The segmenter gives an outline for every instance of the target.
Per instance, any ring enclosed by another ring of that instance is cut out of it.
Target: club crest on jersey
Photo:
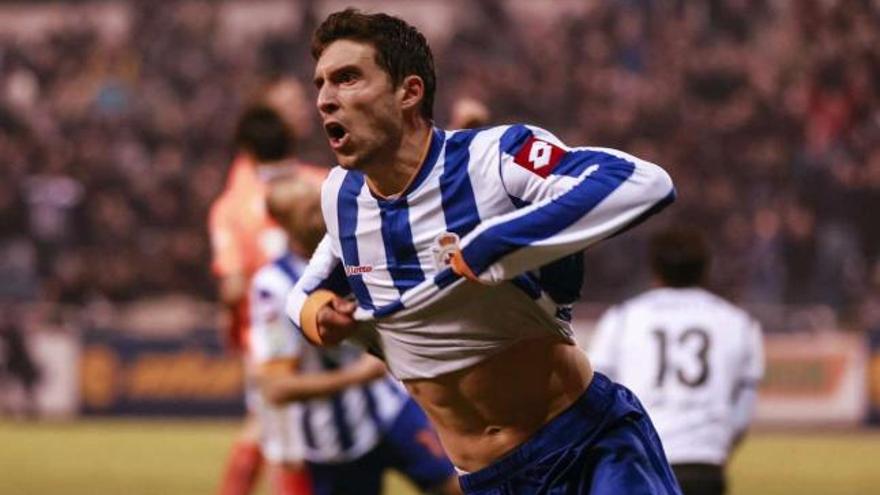
[[[542,140],[531,136],[524,144],[514,158],[515,163],[535,174],[545,178],[549,175],[565,154],[565,150],[547,141]]]
[[[434,259],[435,265],[438,270],[442,270],[450,265],[452,256],[459,248],[460,239],[457,234],[450,232],[444,232],[436,237],[432,246],[432,254]]]

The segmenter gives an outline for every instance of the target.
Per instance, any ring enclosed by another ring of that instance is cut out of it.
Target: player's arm
[[[238,305],[246,295],[247,281],[246,277],[241,273],[231,273],[220,277],[218,282],[220,302],[226,307],[231,309]]]
[[[511,126],[500,139],[500,184],[520,208],[507,214],[484,221],[462,240],[462,249],[453,261],[454,270],[461,275],[487,283],[497,283],[579,251],[602,239],[621,232],[660,210],[674,200],[674,189],[669,175],[658,166],[617,150],[605,148],[569,148],[547,131],[535,127]]]
[[[208,221],[212,252],[212,270],[217,278],[218,288],[218,295],[221,303],[230,315],[230,322],[227,331],[227,338],[229,342],[236,346],[240,345],[241,336],[238,332],[245,326],[245,315],[242,311],[242,303],[247,295],[248,287],[248,280],[244,274],[244,270],[241,251],[236,241],[232,219],[227,213],[226,203],[221,199],[212,206]]]
[[[274,371],[267,368],[262,383],[262,390],[265,398],[271,403],[280,404],[334,395],[349,387],[372,381],[385,375],[387,371],[384,364],[377,358],[364,354],[359,361],[351,365],[333,371],[303,373],[296,370],[297,362],[282,362]]]
[[[318,246],[302,276],[287,297],[286,313],[294,326],[313,345],[335,345],[351,335],[357,327],[353,315],[357,307],[356,302],[343,298],[350,292],[341,259],[334,250],[331,237],[326,235]]]
[[[227,212],[226,203],[221,199],[212,206],[208,221],[212,253],[212,269],[219,282],[219,294],[221,302],[228,307],[235,306],[245,297],[248,290],[247,281],[245,277],[241,251],[235,240],[235,228],[231,219]]]
[[[750,320],[746,333],[746,340],[740,378],[734,389],[732,418],[734,435],[731,450],[735,449],[744,438],[754,413],[758,392],[757,388],[764,374],[764,355],[762,334],[760,324],[754,320]]]

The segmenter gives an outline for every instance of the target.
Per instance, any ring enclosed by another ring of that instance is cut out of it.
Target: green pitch
[[[34,423],[0,422],[0,491],[5,495],[186,495],[212,494],[235,431],[233,423],[164,421],[108,421],[63,423]],[[861,495],[880,492],[880,432],[861,431],[848,433],[759,433],[750,437],[732,462],[732,495],[827,495]],[[416,492],[399,478],[391,476],[385,493],[392,495],[412,495]]]

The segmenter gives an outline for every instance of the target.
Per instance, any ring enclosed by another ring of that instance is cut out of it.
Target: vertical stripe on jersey
[[[480,130],[466,130],[456,132],[447,140],[444,167],[440,180],[440,186],[442,198],[442,205],[448,231],[453,232],[462,237],[468,233],[479,224],[480,220],[475,197],[468,170],[468,164],[470,160],[469,146]]]
[[[384,383],[394,396],[400,398],[405,398],[405,394],[395,383],[390,380],[386,379]]]
[[[380,415],[375,397],[372,389],[373,383],[369,383],[362,386],[361,389],[366,403],[369,416],[374,423],[377,431],[383,433],[385,432],[385,426]]]
[[[307,446],[311,449],[316,450],[318,447],[315,438],[315,434],[312,419],[313,408],[309,401],[303,402],[303,413],[301,417],[302,428]]]
[[[364,177],[361,173],[347,172],[339,191],[337,205],[337,213],[339,228],[339,239],[345,266],[358,267],[360,264],[356,233],[358,220],[358,197],[364,185]],[[361,307],[370,310],[374,308],[371,296],[363,280],[363,274],[356,273],[348,276],[349,283]]]
[[[395,288],[401,295],[417,284],[425,280],[426,276],[420,260],[413,235],[410,202],[410,198],[431,174],[443,148],[444,132],[435,128],[431,134],[431,140],[426,157],[412,181],[399,197],[391,200],[377,199],[380,212],[383,246],[389,274]]]
[[[330,399],[333,422],[336,429],[342,450],[349,450],[354,444],[353,434],[350,426],[346,420],[345,415],[345,407],[343,403],[343,397],[346,392],[342,391],[343,392],[332,395]],[[320,353],[320,362],[324,372],[329,372],[337,370],[341,367],[341,363],[326,353]]]
[[[399,195],[403,197],[418,188],[430,174],[439,156],[440,152],[443,147],[443,142],[445,134],[441,129],[433,128],[431,136],[431,141],[428,152],[416,175],[406,189]]]
[[[412,231],[410,224],[409,209],[406,197],[401,197],[394,200],[377,200],[380,210],[382,236],[389,273],[395,286],[401,295],[412,287],[425,280],[425,275],[423,271],[414,245]]]
[[[332,395],[331,402],[332,412],[334,425],[337,431],[342,450],[346,451],[354,445],[354,442],[351,429],[345,417],[345,408],[342,401],[344,393]]]

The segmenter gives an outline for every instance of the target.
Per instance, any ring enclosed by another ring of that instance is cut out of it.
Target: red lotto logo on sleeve
[[[526,142],[514,158],[515,163],[528,170],[544,178],[546,178],[565,154],[565,150],[549,142],[538,139],[532,136]]]

